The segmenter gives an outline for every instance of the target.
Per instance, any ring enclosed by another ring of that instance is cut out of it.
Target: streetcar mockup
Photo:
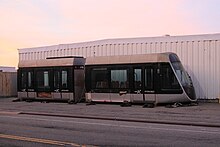
[[[78,102],[83,97],[84,91],[84,72],[85,58],[81,57],[74,57],[70,56],[68,57],[64,57],[50,58],[39,60],[24,61],[20,61],[18,67],[19,67],[18,72],[18,98],[22,100],[32,99],[33,100],[54,100],[74,102]]]
[[[160,104],[165,103],[178,103],[176,102],[185,103],[197,101],[192,81],[190,77],[182,65],[177,55],[173,53],[155,53],[153,54],[130,55],[112,56],[108,56],[86,57],[88,58],[70,56],[64,57],[55,57],[39,60],[21,61],[19,62],[18,77],[18,99],[23,100],[29,99],[36,100],[62,100],[76,103],[84,100],[87,102],[113,102],[146,103]]]
[[[152,103],[156,104],[163,103],[174,103],[179,102],[183,103],[192,102],[196,101],[195,91],[191,79],[183,67],[177,55],[173,53],[156,53],[154,54],[128,55],[118,56],[92,57],[88,57],[86,60],[85,76],[86,75],[85,81],[86,89],[86,101],[97,102],[120,102],[143,103]]]

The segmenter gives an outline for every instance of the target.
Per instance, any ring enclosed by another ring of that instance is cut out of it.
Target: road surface
[[[203,147],[219,146],[220,142],[220,128],[216,127],[203,127],[174,125],[158,124],[134,122],[124,122],[109,120],[82,119],[72,118],[30,115],[25,115],[14,112],[2,112],[0,114],[0,146],[14,146],[12,147],[21,146],[49,146],[98,146],[189,146],[198,146]]]

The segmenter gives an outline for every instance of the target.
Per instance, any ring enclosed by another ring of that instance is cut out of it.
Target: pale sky
[[[25,48],[42,46],[69,43],[89,41],[112,38],[123,38],[146,37],[162,36],[166,34],[175,35],[207,34],[212,33],[220,33],[220,0],[0,0],[0,66],[12,66],[16,67],[18,63],[18,48]]]

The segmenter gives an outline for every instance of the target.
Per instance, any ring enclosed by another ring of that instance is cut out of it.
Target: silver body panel
[[[19,61],[18,67],[20,68],[29,67],[50,67],[67,66],[80,65],[84,65],[85,63],[85,58],[60,58],[56,59],[49,59],[33,60],[23,61]]]
[[[23,98],[27,98],[27,92],[18,92],[18,98],[22,99]]]
[[[131,102],[135,102],[133,103],[138,102],[143,102],[144,100],[145,97],[145,101],[148,102],[156,102],[156,94],[143,94],[145,95],[141,94],[131,94]]]
[[[86,93],[86,97],[87,101],[91,101],[102,102],[111,102],[110,98],[110,94],[108,93]]]
[[[156,101],[157,99],[157,103],[168,103],[183,102],[189,102],[189,100],[187,96],[186,97],[185,93],[181,93],[183,94],[157,94],[156,98],[157,97]]]
[[[74,98],[74,97],[73,93],[66,92],[62,92],[61,95],[62,95],[61,99],[73,100]]]
[[[51,99],[66,100],[70,100],[74,99],[74,93],[66,92],[61,92],[63,93],[59,92],[51,92],[51,98],[45,98],[47,99]],[[18,92],[18,98],[33,99],[41,99],[44,97],[39,97],[37,96],[37,92]]]
[[[59,92],[52,92],[51,95],[52,93],[52,98],[57,99],[61,99],[61,93]]]
[[[127,101],[130,102],[130,94],[125,94],[127,93],[122,94],[116,93],[110,93],[110,98],[111,102],[123,102]]]
[[[97,65],[120,64],[126,64],[133,63],[131,64],[138,63],[146,63],[163,62],[169,62],[169,59],[168,54],[170,53],[159,53],[161,54],[156,53],[155,54],[151,54],[135,55],[130,55],[116,56],[94,57],[88,57],[87,56],[85,65]]]
[[[34,98],[37,97],[37,93],[35,92],[27,92],[27,96],[30,98]]]
[[[144,94],[145,98],[145,102],[143,99],[143,94],[125,94],[120,96],[119,94],[115,93],[86,93],[86,101],[101,102],[125,102],[125,101],[134,103],[138,103],[142,102],[143,103],[148,102],[152,102],[156,104],[170,103],[181,102],[189,102],[189,99],[185,93],[179,94]]]

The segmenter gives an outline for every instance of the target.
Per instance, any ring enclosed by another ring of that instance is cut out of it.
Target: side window
[[[108,88],[109,88],[108,77],[109,73],[108,75],[108,71],[107,68],[94,68],[93,70],[92,68],[91,75],[91,85],[93,89]]]
[[[142,69],[134,69],[134,90],[141,90],[142,88],[142,83],[141,85],[142,81],[141,83],[142,79],[142,73],[141,75]]]
[[[127,77],[128,71],[126,69],[124,70],[111,70],[111,88],[117,88],[115,89],[120,88],[129,88],[128,75]]]
[[[21,71],[20,75],[21,73],[21,75],[20,79],[21,77],[20,81],[21,79],[20,88],[22,89],[26,89],[27,87],[27,72],[23,71]]]
[[[55,69],[53,73],[54,76],[53,79],[54,90],[72,90],[72,86],[70,81],[72,81],[72,77],[70,75],[72,74],[71,69],[72,68],[63,68],[61,69]]]
[[[29,71],[27,72],[28,80],[28,88],[32,89],[33,88],[35,87],[33,86],[34,82],[33,71]]]
[[[20,80],[19,85],[19,90],[28,89],[34,89],[34,72],[29,70],[30,71],[24,70],[20,70],[19,73],[19,82]]]
[[[60,78],[60,72],[57,70],[55,70],[54,73],[54,89],[56,90],[60,88],[59,84]]]
[[[153,68],[146,68],[145,71],[145,76],[144,74],[145,78],[145,90],[152,90],[154,88],[153,85],[154,77]]]
[[[43,71],[37,71],[36,75],[37,79],[37,88],[40,89],[50,89],[50,88],[49,82],[50,83],[49,79],[50,81],[49,76],[49,71],[47,70]]]
[[[160,72],[161,82],[161,89],[162,91],[170,90],[174,91],[172,90],[180,90],[181,88],[175,75],[172,69],[169,64],[165,64],[167,65],[162,65],[161,68]]]
[[[67,82],[68,75],[68,71],[66,70],[62,70],[61,73],[62,77],[61,75],[62,78],[61,83],[62,89],[68,89],[68,80]]]

